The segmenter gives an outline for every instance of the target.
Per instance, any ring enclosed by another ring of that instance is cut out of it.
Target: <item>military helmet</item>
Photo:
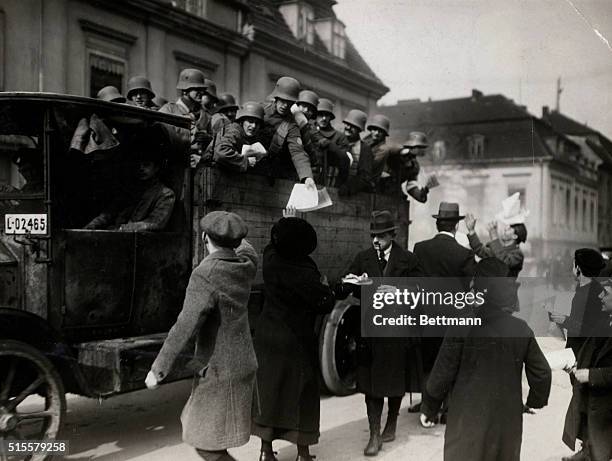
[[[278,79],[273,92],[271,95],[273,97],[295,102],[299,99],[300,83],[295,78],[285,76]]]
[[[116,87],[110,86],[111,85],[101,88],[97,94],[97,98],[102,100],[111,102],[124,103],[126,102],[126,98],[122,96]]]
[[[317,94],[313,91],[308,90],[304,90],[299,93],[299,96],[297,102],[299,103],[303,103],[308,104],[314,107],[316,111],[319,104],[319,98]]]
[[[388,137],[389,133],[390,125],[390,120],[385,115],[379,114],[375,114],[372,118],[370,122],[367,127],[368,130],[371,130],[373,128],[377,128],[385,132]]]
[[[219,101],[219,105],[216,107],[216,111],[219,112],[226,110],[237,110],[238,106],[236,103],[234,96],[229,93],[221,93],[218,97]]]
[[[205,79],[204,74],[200,71],[196,69],[185,69],[180,72],[176,88],[179,90],[186,90],[192,88],[206,88]]]
[[[254,118],[259,120],[263,122],[264,118],[264,108],[261,103],[255,102],[250,101],[245,103],[237,112],[236,120],[238,121],[243,118],[248,117]]]
[[[156,96],[152,89],[151,83],[146,77],[142,76],[134,76],[129,79],[127,85],[127,99],[130,99],[133,93],[139,90],[143,90],[147,91],[150,95],[152,100]]]
[[[217,87],[214,81],[211,80],[205,77],[205,81],[206,91],[209,95],[215,99],[218,99],[217,94]]]
[[[352,109],[354,110],[349,111],[343,122],[354,126],[358,128],[362,131],[365,129],[367,120],[367,114],[363,111],[356,109]]]
[[[332,121],[335,117],[334,112],[334,105],[332,101],[328,99],[324,98],[321,98],[317,107],[317,112],[320,113],[324,112],[327,113],[331,114],[332,118]]]
[[[408,141],[407,139],[402,146],[407,147],[420,147],[424,148],[428,147],[428,143],[427,139],[426,134],[422,132],[415,131],[409,133]]]

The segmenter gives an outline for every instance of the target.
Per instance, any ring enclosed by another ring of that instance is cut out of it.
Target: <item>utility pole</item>
[[[563,92],[563,88],[561,86],[561,77],[558,77],[557,81],[556,96],[556,103],[555,110],[560,113],[560,103],[561,93]]]

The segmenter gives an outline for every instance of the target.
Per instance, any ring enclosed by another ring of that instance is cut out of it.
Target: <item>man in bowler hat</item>
[[[459,244],[455,238],[459,222],[465,218],[459,214],[459,207],[458,203],[440,202],[438,214],[432,216],[436,221],[437,234],[431,239],[416,243],[414,247],[414,253],[422,264],[425,275],[429,277],[450,278],[450,288],[457,291],[469,291],[469,281],[473,276],[476,264],[473,252]],[[431,370],[443,340],[446,328],[442,327],[435,336],[422,338],[423,368],[426,374]],[[433,426],[422,415],[421,422],[425,427]],[[422,397],[423,404],[429,397],[427,391],[423,388]],[[417,406],[410,411],[419,411]]]
[[[230,461],[235,459],[227,453],[228,448],[240,446],[248,442],[250,436],[252,400],[255,383],[257,363],[249,328],[247,305],[257,266],[257,254],[253,248],[244,238],[247,234],[247,227],[242,218],[236,214],[223,211],[216,211],[206,215],[200,222],[202,237],[208,254],[192,273],[186,292],[183,308],[165,341],[146,378],[146,387],[153,388],[168,376],[177,358],[192,336],[196,337],[195,353],[190,363],[195,373],[191,395],[182,412],[183,440],[194,447],[200,456],[207,461]]]
[[[416,374],[407,368],[407,363],[416,365],[417,360],[408,360],[411,351],[409,338],[359,338],[357,350],[357,390],[364,394],[370,431],[370,437],[364,452],[366,456],[376,456],[384,443],[395,439],[397,418],[403,395],[409,390],[412,375]],[[369,277],[418,277],[424,275],[417,257],[394,242],[397,226],[390,211],[373,211],[370,228],[372,245],[357,254],[348,271],[349,274],[360,275],[367,273]],[[338,292],[345,297],[351,292],[358,297],[361,296],[359,286],[343,283]],[[382,411],[385,397],[388,397],[388,415],[384,432],[380,433]]]

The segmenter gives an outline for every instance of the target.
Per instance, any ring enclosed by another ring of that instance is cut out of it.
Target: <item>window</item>
[[[334,17],[331,18],[319,19],[315,21],[316,30],[319,37],[326,47],[329,52],[340,59],[344,59],[346,55],[346,42],[345,25],[340,21]]]
[[[287,25],[298,40],[302,40],[310,45],[314,44],[314,11],[309,4],[300,1],[296,1],[283,4],[279,6],[279,10],[283,16]]]
[[[557,192],[557,187],[554,183],[552,186],[551,202],[552,208],[551,206],[552,214],[552,223],[556,225],[558,222],[558,216],[557,218],[558,213]]]
[[[85,36],[86,57],[85,64],[85,76],[83,93],[95,98],[98,91],[105,86],[113,85],[122,93],[126,82],[126,76],[129,72],[128,65],[128,59],[131,46],[137,41],[137,37],[118,30],[112,29],[83,19],[79,21]]]
[[[115,86],[120,92],[124,84],[126,69],[126,65],[124,61],[114,58],[101,55],[94,52],[90,52],[89,57],[89,82],[90,86],[89,91],[89,96],[95,98],[99,90],[106,86],[110,85]]]
[[[595,230],[595,198],[592,194],[590,205],[590,230],[593,231]]]
[[[468,151],[471,158],[476,159],[484,158],[484,145],[485,139],[484,135],[476,134],[468,137]]]
[[[588,215],[587,201],[586,197],[583,197],[582,204],[583,213],[582,228],[583,231],[588,231],[587,226],[588,220],[587,213]]]
[[[571,210],[571,191],[569,187],[566,190],[565,202],[566,214],[565,226],[570,228]]]
[[[575,223],[574,228],[578,231],[580,226],[579,213],[579,205],[578,190],[576,190],[574,198],[574,219]]]
[[[345,58],[346,46],[345,27],[343,23],[336,20],[333,26],[332,49],[332,54],[337,57],[343,59]]]
[[[0,91],[4,91],[4,74],[5,62],[4,53],[5,31],[5,18],[4,11],[0,9]]]
[[[176,8],[181,9],[189,13],[202,17],[206,17],[207,4],[207,0],[172,0],[172,6]]]

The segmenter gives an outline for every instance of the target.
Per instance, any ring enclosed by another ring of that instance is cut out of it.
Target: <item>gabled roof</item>
[[[549,112],[545,110],[543,114],[543,119],[549,123],[555,130],[568,135],[598,135],[599,133],[586,125],[578,122],[555,110]]]
[[[339,59],[331,54],[315,32],[315,43],[310,47],[295,37],[277,7],[286,0],[250,0],[251,16],[256,31],[255,36],[256,43],[258,34],[266,34],[282,40],[287,45],[298,48],[307,55],[310,53],[326,60],[330,66],[344,73],[353,73],[375,84],[377,92],[384,94],[389,90],[360,55],[350,39],[346,36],[346,52],[345,59]],[[336,2],[332,0],[309,0],[315,12],[315,17],[320,19],[332,17],[336,17],[332,7]]]

